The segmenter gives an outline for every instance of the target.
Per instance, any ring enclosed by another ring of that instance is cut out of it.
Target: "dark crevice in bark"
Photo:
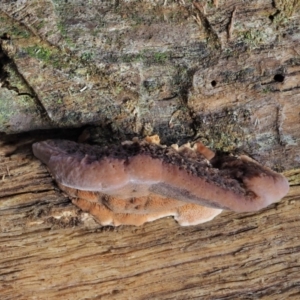
[[[9,35],[5,33],[0,38],[0,87],[16,92],[19,96],[26,95],[32,98],[36,104],[37,109],[40,114],[42,119],[47,121],[49,124],[53,124],[53,122],[48,114],[47,110],[45,108],[42,103],[39,99],[34,90],[20,73],[16,65],[12,59],[5,52],[2,47],[2,41],[10,41]],[[11,85],[10,79],[9,68],[16,72],[18,76],[21,80],[24,86],[26,86],[29,91],[29,93],[20,92],[17,86]]]

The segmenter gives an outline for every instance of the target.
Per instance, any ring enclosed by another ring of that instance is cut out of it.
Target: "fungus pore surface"
[[[33,144],[34,155],[47,165],[50,172],[62,190],[68,194],[74,204],[93,215],[103,225],[141,225],[146,222],[167,216],[172,216],[183,226],[199,224],[211,220],[224,209],[239,212],[256,211],[278,201],[287,194],[289,187],[288,182],[284,176],[261,165],[247,156],[243,155],[238,157],[224,154],[216,154],[200,143],[196,143],[192,148],[189,144],[179,147],[175,145],[168,147],[160,145],[158,135],[141,140],[127,141],[118,146],[104,147],[87,145],[65,140],[49,140]]]

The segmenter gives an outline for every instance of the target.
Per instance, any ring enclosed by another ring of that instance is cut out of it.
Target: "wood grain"
[[[299,218],[300,202],[299,169],[287,173],[293,185],[288,196],[279,203],[255,214],[239,214],[224,212],[211,222],[197,226],[182,228],[170,217],[138,227],[127,226],[116,228],[99,226],[91,217],[75,208],[55,186],[46,169],[31,153],[30,145],[26,145],[7,156],[1,156],[0,169],[2,178],[0,188],[0,243],[1,247],[0,266],[1,299],[240,299],[297,299],[300,294],[300,247]]]
[[[24,1],[1,0],[0,17],[0,132],[23,134],[8,136],[0,134],[0,299],[136,299],[140,300],[157,299],[300,299],[300,240],[299,236],[300,188],[300,50],[300,2],[295,0],[254,1],[198,1],[196,6],[190,1],[58,1],[54,0]],[[247,154],[279,172],[284,171],[291,184],[290,194],[279,203],[257,213],[239,214],[224,212],[210,223],[192,227],[181,227],[170,217],[139,227],[126,226],[119,228],[101,227],[90,216],[76,208],[57,187],[44,166],[31,153],[31,143],[48,138],[65,138],[76,140],[83,129],[74,129],[86,124],[101,125],[86,130],[81,139],[104,145],[136,136],[159,134],[164,145],[199,140],[212,149]],[[50,135],[45,132],[23,133],[27,131],[46,128],[60,128]],[[65,127],[74,128],[63,132]]]

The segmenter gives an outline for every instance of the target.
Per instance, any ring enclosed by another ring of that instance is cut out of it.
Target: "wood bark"
[[[300,295],[299,231],[300,193],[300,50],[300,1],[200,1],[194,4],[189,1],[53,1],[4,1],[0,8],[1,38],[0,61],[0,131],[5,132],[0,135],[0,299],[298,299]],[[138,227],[125,226],[117,228],[99,226],[92,217],[76,208],[57,187],[44,166],[32,154],[31,145],[34,141],[50,138],[67,138],[75,140],[80,136],[88,141],[107,145],[127,138],[157,133],[166,144],[200,140],[214,150],[246,153],[260,162],[285,174],[291,185],[290,193],[282,201],[256,213],[240,214],[224,212],[212,221],[198,226],[181,227],[171,218],[166,218]],[[31,131],[37,129],[52,129],[45,131]],[[84,129],[81,125],[94,125]]]

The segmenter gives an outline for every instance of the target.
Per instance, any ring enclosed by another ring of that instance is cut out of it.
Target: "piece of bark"
[[[289,167],[293,166],[293,159],[298,161],[300,134],[291,124],[298,121],[299,77],[299,3],[295,0],[286,5],[284,0],[265,3],[260,1],[248,1],[243,5],[234,0],[208,5],[200,1],[200,6],[205,6],[205,10],[199,10],[194,4],[183,1],[157,4],[145,2],[92,2],[85,6],[85,1],[61,2],[46,0],[36,2],[4,0],[1,7],[1,50],[3,69],[0,110],[0,131],[16,132],[39,128],[76,127],[85,124],[110,124],[114,135],[139,135],[160,134],[163,143],[183,141],[197,135],[208,147],[231,151],[240,146],[264,163],[269,162],[280,170],[288,162],[277,160],[278,156],[289,159]],[[227,40],[229,26],[231,39]]]

